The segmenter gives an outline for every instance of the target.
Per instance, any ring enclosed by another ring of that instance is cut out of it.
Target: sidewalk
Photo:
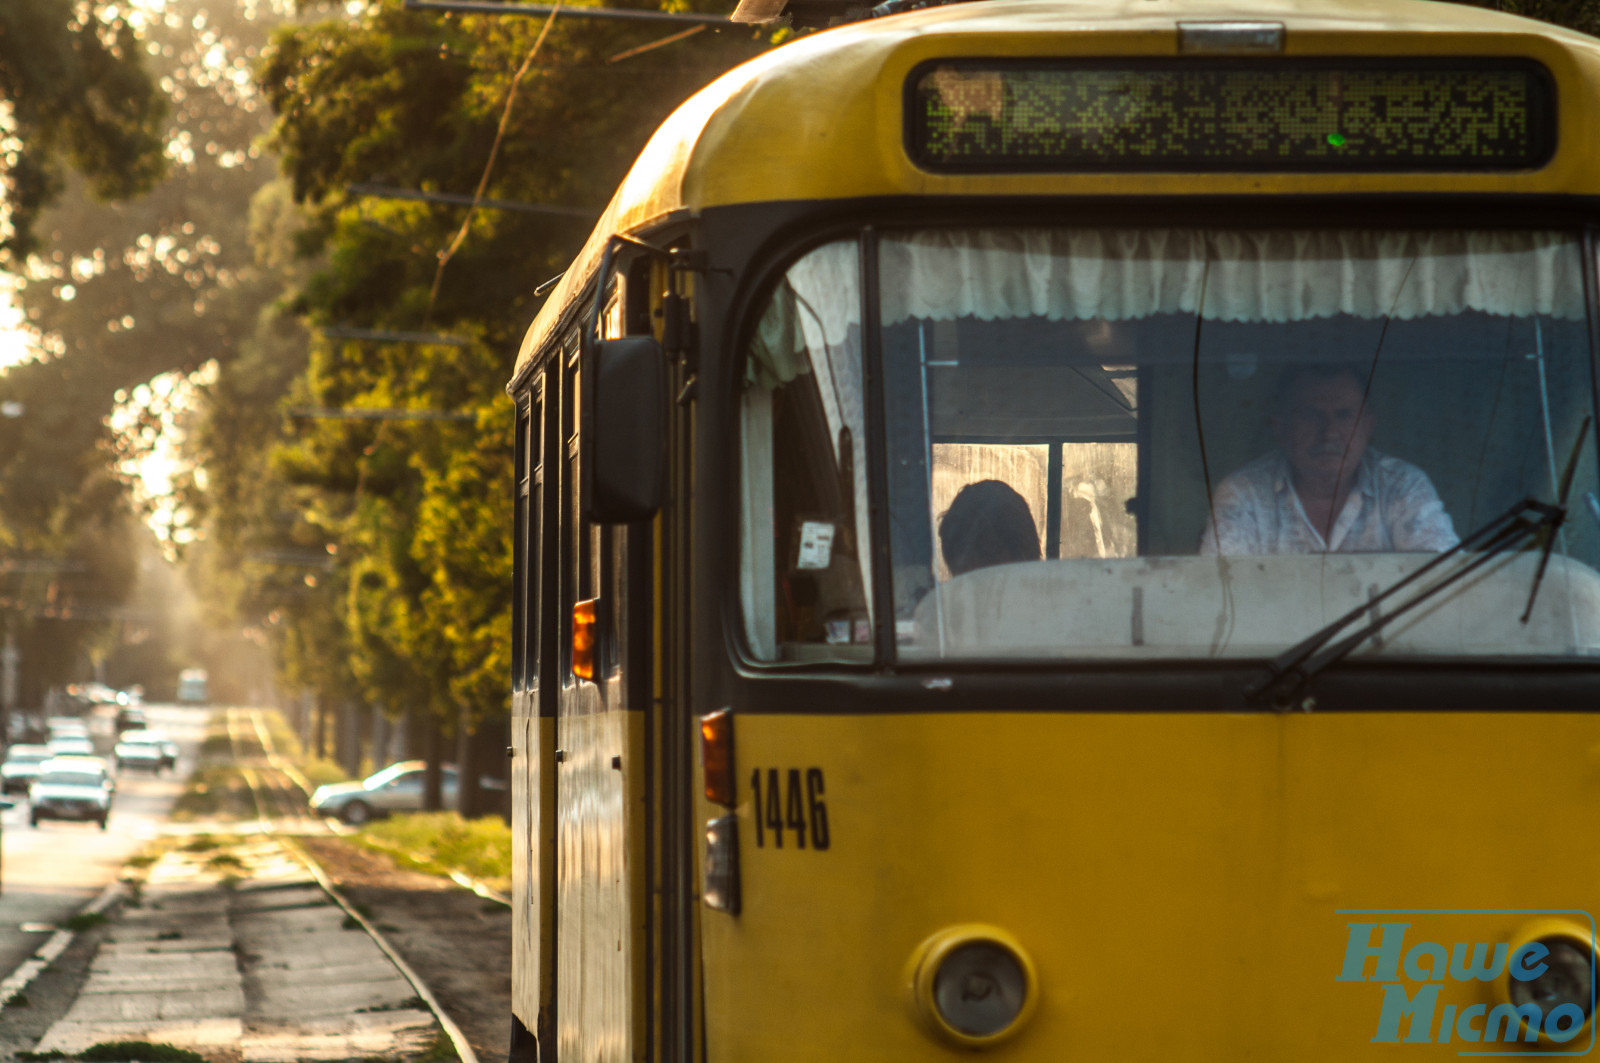
[[[412,986],[383,952],[321,889],[303,864],[278,842],[256,837],[219,850],[169,852],[152,866],[138,898],[123,906],[81,992],[65,1016],[50,1028],[35,1050],[74,1053],[99,1042],[129,1040],[172,1043],[214,1058],[259,1063],[396,1058],[417,1053],[432,1044],[439,1028]]]

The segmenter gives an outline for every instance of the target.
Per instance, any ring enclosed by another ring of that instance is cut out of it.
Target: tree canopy
[[[0,152],[4,160],[3,190],[10,226],[0,243],[0,260],[15,262],[37,248],[34,226],[38,214],[61,193],[67,166],[76,171],[100,199],[124,198],[152,187],[164,168],[161,121],[166,99],[143,70],[134,16],[113,5],[55,0],[7,0],[0,8]]]

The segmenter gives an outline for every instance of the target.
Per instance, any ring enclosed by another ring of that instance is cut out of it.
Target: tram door
[[[514,973],[514,1012],[543,1046],[553,1039],[555,850],[553,828],[555,820],[555,724],[558,688],[556,603],[546,590],[556,585],[556,542],[548,530],[554,528],[559,499],[548,486],[554,484],[559,463],[547,459],[559,451],[557,435],[558,372],[548,369],[535,374],[527,393],[518,399],[514,551],[515,565],[513,723],[513,851],[517,858],[514,922],[518,956],[524,958]]]
[[[580,416],[584,385],[575,341],[562,358],[560,550],[560,673],[555,738],[555,865],[556,1059],[622,1061],[632,1058],[635,1011],[640,1007],[633,958],[638,936],[634,918],[644,910],[636,886],[643,871],[640,853],[645,705],[628,704],[630,599],[627,571],[630,528],[593,524],[583,519],[580,507]]]

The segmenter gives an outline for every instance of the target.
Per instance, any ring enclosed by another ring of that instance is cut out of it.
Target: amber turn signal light
[[[572,672],[577,678],[593,681],[595,676],[595,654],[597,638],[597,598],[576,602],[572,612]]]
[[[700,725],[701,735],[701,753],[706,799],[730,808],[735,805],[733,751],[733,722],[731,712],[725,709],[702,717]]]

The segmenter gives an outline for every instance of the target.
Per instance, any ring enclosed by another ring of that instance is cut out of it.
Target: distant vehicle
[[[0,761],[0,793],[26,793],[33,780],[38,774],[41,764],[50,758],[51,754],[47,746],[18,744],[7,748],[4,761]]]
[[[46,745],[52,756],[80,755],[85,756],[94,756],[96,751],[92,740],[85,735],[62,735],[58,737],[51,737]]]
[[[107,790],[114,793],[116,789],[116,784],[109,764],[106,758],[96,755],[62,755],[53,757],[40,766],[40,773],[58,770],[83,771],[96,775]]]
[[[176,696],[178,702],[190,704],[204,704],[209,701],[208,682],[208,674],[205,669],[193,668],[182,671],[179,677]]]
[[[175,749],[169,759],[167,746],[171,745],[158,733],[136,729],[123,734],[114,748],[114,756],[118,773],[130,769],[141,769],[156,773],[175,765]]]
[[[35,827],[44,819],[76,820],[97,822],[102,830],[106,830],[112,794],[102,775],[85,766],[53,760],[47,761],[29,788],[30,822]]]
[[[87,723],[84,719],[73,716],[54,716],[47,719],[46,726],[51,737],[88,737],[89,731]]]
[[[116,720],[116,728],[119,734],[125,731],[145,729],[148,721],[144,709],[134,705],[119,709]]]
[[[423,784],[426,763],[419,760],[396,763],[359,782],[332,784],[319,787],[309,800],[312,811],[325,816],[334,816],[351,825],[358,825],[394,812],[421,810],[423,805]],[[442,802],[445,807],[455,807],[457,796],[457,772],[453,766],[442,766]]]

